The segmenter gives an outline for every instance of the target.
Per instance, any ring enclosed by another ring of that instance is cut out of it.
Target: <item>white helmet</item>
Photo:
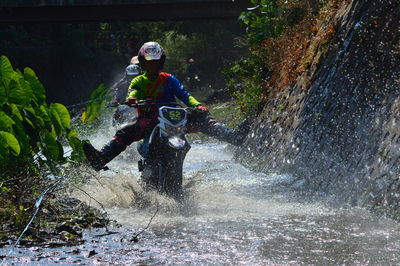
[[[143,44],[139,51],[138,56],[139,62],[143,60],[149,61],[154,60],[162,60],[162,57],[165,56],[164,52],[162,48],[159,43],[155,42],[147,42]]]
[[[135,65],[139,64],[138,56],[135,56],[131,58],[130,63],[131,64],[135,64]]]
[[[136,76],[140,74],[140,69],[138,65],[132,64],[126,67],[126,75],[129,76]]]

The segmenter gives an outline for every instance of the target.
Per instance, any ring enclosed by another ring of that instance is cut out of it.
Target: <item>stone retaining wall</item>
[[[354,0],[337,13],[338,29],[330,45],[330,49],[322,60],[313,64],[308,72],[303,74],[294,85],[281,94],[279,98],[265,106],[263,113],[255,123],[254,128],[246,142],[246,150],[237,153],[238,159],[259,171],[290,173],[310,188],[336,195],[350,203],[366,206],[386,206],[393,212],[399,208],[400,192],[400,168],[399,164],[400,120],[400,2],[396,0]],[[283,106],[283,111],[279,113],[277,106]]]

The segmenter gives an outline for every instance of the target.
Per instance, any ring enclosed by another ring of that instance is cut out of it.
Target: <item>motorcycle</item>
[[[195,75],[187,77],[186,80],[187,83],[189,87],[190,88],[194,90],[200,90],[201,88],[201,82],[200,78],[198,74],[195,74]]]
[[[185,108],[176,103],[169,104],[177,107],[163,106],[158,109],[158,123],[151,132],[150,136],[139,143],[137,148],[139,153],[143,158],[138,161],[138,169],[141,174],[141,179],[147,189],[155,189],[176,199],[182,199],[183,195],[182,187],[183,173],[183,163],[187,153],[191,147],[185,135],[186,131],[187,117],[187,113],[190,108]],[[148,100],[132,103],[124,103],[130,107],[141,108],[149,108],[156,103]]]

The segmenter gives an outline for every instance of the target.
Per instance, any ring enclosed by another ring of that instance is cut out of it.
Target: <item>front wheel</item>
[[[176,157],[168,162],[159,161],[150,163],[146,162],[145,163],[141,178],[147,188],[151,189],[155,189],[159,191],[177,199],[181,199],[183,194],[182,192],[183,166],[183,161],[178,158],[180,157]]]
[[[164,178],[163,190],[169,195],[172,196],[177,199],[181,199],[183,195],[182,183],[183,177],[183,160],[178,156],[176,157],[165,165]]]

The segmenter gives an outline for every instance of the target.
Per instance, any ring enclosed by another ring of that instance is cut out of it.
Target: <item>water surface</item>
[[[267,175],[253,172],[234,162],[226,145],[216,144],[193,144],[185,163],[185,184],[186,202],[180,203],[156,193],[143,192],[138,182],[138,174],[135,159],[137,155],[132,149],[109,165],[112,171],[103,173],[82,188],[92,196],[103,204],[111,218],[116,220],[122,226],[110,228],[111,233],[101,229],[84,232],[85,242],[81,245],[70,247],[52,248],[40,247],[15,249],[3,265],[18,264],[42,265],[46,264],[119,265],[146,264],[195,265],[213,264],[224,265],[336,265],[340,264],[353,265],[400,265],[400,225],[388,219],[375,216],[360,208],[339,208],[326,196],[308,192],[302,185],[302,181],[295,181],[290,175]],[[93,205],[97,203],[78,191],[73,195]],[[8,248],[3,248],[0,252],[8,252]],[[140,242],[134,242],[137,236]]]

